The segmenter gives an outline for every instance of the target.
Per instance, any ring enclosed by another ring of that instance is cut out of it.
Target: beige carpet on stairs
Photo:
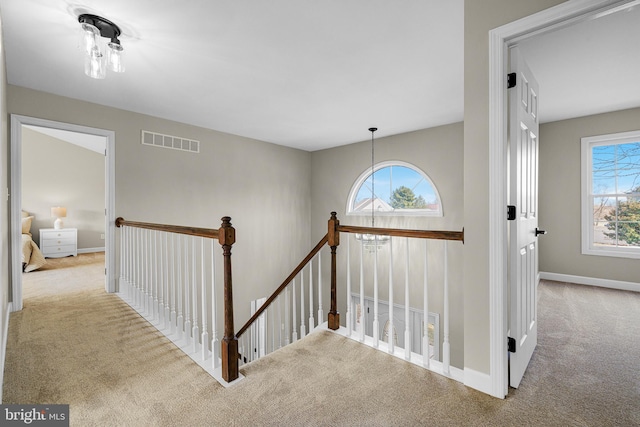
[[[226,390],[117,297],[104,292],[103,277],[104,259],[97,255],[83,255],[76,259],[52,260],[45,269],[25,274],[24,310],[11,314],[2,403],[70,403],[71,425],[78,426],[377,426],[454,425],[487,426],[640,426],[640,294],[551,282],[540,284],[540,342],[520,388],[502,401],[330,332],[317,332],[241,369],[246,379]]]

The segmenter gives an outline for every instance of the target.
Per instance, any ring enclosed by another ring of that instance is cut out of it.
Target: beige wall
[[[539,181],[540,199],[540,226],[550,233],[540,240],[540,271],[544,272],[639,283],[640,279],[640,262],[636,259],[581,255],[581,137],[592,136],[636,130],[640,129],[640,108],[614,112],[544,124],[540,128],[540,177]]]
[[[105,233],[105,155],[69,143],[30,129],[22,127],[22,209],[35,216],[31,229],[34,241],[39,242],[39,228],[52,228],[54,220],[51,216],[50,210],[51,206],[63,206],[67,208],[67,217],[63,219],[65,228],[78,228],[78,250],[87,249],[104,248],[104,242],[100,235]]]
[[[488,253],[489,241],[489,110],[489,53],[488,34],[490,30],[561,3],[561,0],[539,0],[534,2],[526,0],[465,0],[464,49],[464,209],[465,242],[464,249],[464,328],[465,366],[476,371],[488,374],[490,362],[489,283],[489,257]]]
[[[248,319],[250,299],[275,289],[294,266],[294,261],[308,251],[310,223],[310,177],[311,155],[306,152],[149,116],[75,100],[15,86],[8,86],[8,110],[12,113],[115,131],[116,197],[116,215],[132,220],[215,228],[220,227],[220,218],[229,215],[237,232],[237,241],[233,248],[235,320],[237,324]],[[150,131],[202,141],[199,154],[141,145],[140,138],[142,129]]]
[[[463,226],[463,172],[462,168],[463,130],[462,122],[445,126],[375,139],[375,163],[394,160],[411,163],[429,175],[440,194],[444,216],[439,218],[429,217],[376,217],[376,226],[397,228],[451,230],[460,231]],[[366,140],[359,143],[320,151],[312,152],[312,240],[316,243],[327,231],[327,222],[331,211],[336,211],[342,224],[370,226],[370,217],[345,216],[347,200],[353,184],[360,175],[371,168],[371,142]],[[462,243],[453,242],[449,244],[451,321],[451,345],[452,365],[462,368],[463,358],[462,255]],[[430,276],[435,285],[430,288],[430,311],[440,313],[441,339],[443,335],[442,281],[442,242],[435,242],[431,251]],[[380,250],[379,276],[384,284],[380,286],[380,299],[388,300],[387,270],[388,248]],[[341,314],[341,323],[345,325],[346,305],[346,277],[344,266],[338,270],[339,310]],[[412,277],[411,282],[420,285],[413,285],[411,300],[414,307],[422,308],[422,277]],[[359,283],[359,253],[352,243],[352,283]],[[396,301],[404,301],[404,276],[394,279]],[[413,251],[411,270],[418,276],[422,273],[422,255]],[[344,255],[346,248],[346,237],[342,235],[338,255]],[[404,250],[403,241],[394,243],[394,253],[402,254]],[[365,270],[369,275],[373,267],[369,256],[365,261]],[[372,296],[371,290],[365,290],[365,295]],[[363,137],[369,133],[363,128]],[[325,302],[330,297],[327,292]],[[402,275],[403,269],[397,268]]]

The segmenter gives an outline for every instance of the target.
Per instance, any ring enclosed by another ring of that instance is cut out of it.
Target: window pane
[[[605,246],[614,247],[617,245],[616,230],[616,222],[598,222],[594,227],[594,246],[607,247]]]
[[[616,181],[615,174],[610,171],[595,171],[594,169],[593,175],[592,186],[592,190],[594,195],[601,194],[616,194]]]
[[[378,212],[387,212],[413,210],[418,210],[428,215],[428,212],[441,213],[440,202],[435,189],[428,178],[420,172],[410,167],[398,164],[382,167],[374,172],[374,182],[369,175],[357,190],[350,212],[371,212],[372,207]],[[372,198],[372,186],[375,194]]]

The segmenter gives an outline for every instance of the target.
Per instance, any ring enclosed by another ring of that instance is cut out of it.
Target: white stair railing
[[[323,251],[328,251],[327,247],[317,253],[309,262],[291,281],[248,329],[239,339],[239,345],[241,357],[241,363],[249,363],[294,342],[310,333],[322,324],[322,317],[318,318],[318,325],[313,314],[317,309],[319,316],[323,314],[320,305],[323,286],[327,289],[328,284],[322,282],[321,257]],[[252,317],[267,299],[261,298],[251,302],[250,313]],[[314,295],[318,295],[318,305],[314,305]],[[298,326],[300,330],[300,336],[298,336]]]
[[[216,238],[190,235],[126,225],[120,224],[120,261],[119,296],[189,356],[211,373],[220,367],[220,352],[216,318],[218,314],[216,294],[221,290],[216,287],[216,255],[219,251]]]
[[[374,245],[367,249],[364,242],[345,234],[346,246],[346,272],[345,285],[347,306],[344,335],[446,376],[462,381],[463,370],[451,366],[449,279],[448,241],[444,239],[441,243],[430,239],[407,237],[390,237],[387,245]],[[439,312],[430,312],[429,292],[442,295],[441,304],[436,304]],[[432,273],[430,269],[435,264],[430,258],[442,260],[442,265],[435,265],[441,279],[432,283]],[[387,286],[380,287],[380,273],[388,275]],[[352,288],[352,274],[359,283],[359,289]],[[394,297],[400,290],[404,296],[398,298]],[[352,245],[357,256],[352,257]],[[381,296],[381,289],[386,290],[386,295]],[[439,325],[442,318],[442,333]]]

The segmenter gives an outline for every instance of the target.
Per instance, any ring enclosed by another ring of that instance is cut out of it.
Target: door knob
[[[542,230],[537,228],[535,230],[535,236],[537,237],[539,235],[543,235],[547,234],[547,231],[546,230]]]

